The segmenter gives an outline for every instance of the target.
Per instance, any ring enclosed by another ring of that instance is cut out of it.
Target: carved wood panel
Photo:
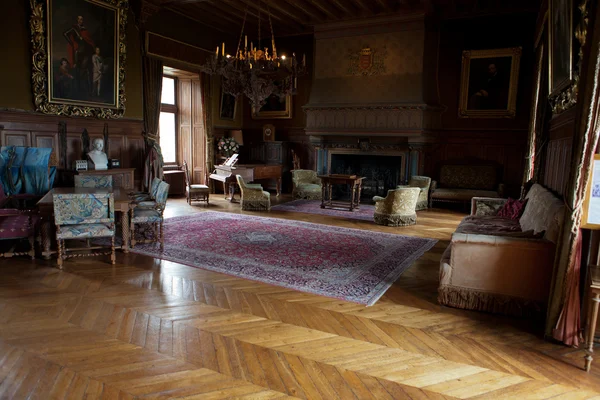
[[[14,146],[31,146],[31,138],[29,133],[27,132],[3,131],[1,138],[3,145]]]

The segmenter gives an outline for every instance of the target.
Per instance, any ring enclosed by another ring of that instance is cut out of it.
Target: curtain
[[[156,177],[162,180],[163,174],[162,172],[163,162],[159,141],[159,124],[161,100],[163,72],[163,64],[161,60],[143,55],[142,60],[143,98],[144,130],[143,134],[146,146],[146,156],[144,166],[143,186],[145,190],[149,190],[152,180]]]
[[[540,100],[544,92],[542,89],[542,84],[546,82],[542,78],[542,71],[546,71],[543,67],[544,53],[544,46],[543,43],[536,49],[536,57],[537,61],[535,65],[534,75],[535,77],[533,88],[533,96],[534,96],[530,118],[528,145],[526,157],[526,166],[523,181],[524,184],[533,179],[535,164],[540,162],[536,158],[536,153],[539,149],[537,146],[541,130],[540,127],[541,125],[540,114],[542,114],[542,109],[545,108],[545,104],[540,104]]]
[[[213,141],[212,116],[211,76],[205,73],[200,73],[200,80],[202,95],[201,93],[202,112],[202,116],[206,138],[206,148],[205,152],[206,156],[206,170],[208,174],[214,169]],[[209,186],[209,181],[205,183]]]
[[[600,129],[600,85],[599,81],[600,71],[600,29],[595,29],[590,42],[588,60],[582,71],[581,75],[578,102],[580,108],[578,114],[579,125],[574,148],[569,189],[565,195],[565,201],[568,208],[563,233],[563,244],[557,266],[552,288],[546,330],[546,334],[551,330],[552,336],[568,345],[578,346],[580,338],[580,309],[579,292],[581,253],[581,226],[582,208],[587,184],[591,174],[591,168],[598,141],[598,136]]]

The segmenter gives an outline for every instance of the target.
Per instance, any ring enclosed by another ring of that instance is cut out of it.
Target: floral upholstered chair
[[[183,163],[183,168],[185,173],[186,185],[186,196],[188,204],[191,205],[192,201],[205,201],[208,206],[209,200],[209,195],[210,191],[209,186],[200,184],[192,184],[192,183],[187,163],[185,160]]]
[[[98,176],[90,175],[75,175],[74,178],[75,187],[80,188],[113,188],[113,179],[112,175],[102,175]]]
[[[322,196],[322,186],[321,179],[317,177],[317,171],[299,169],[292,171],[293,192],[292,193],[294,198],[300,199],[321,200]]]
[[[257,211],[270,211],[270,193],[263,190],[262,186],[259,184],[247,184],[240,175],[235,175],[241,192],[241,202],[242,210]]]
[[[413,187],[417,187],[421,189],[417,203],[416,210],[424,210],[428,208],[429,202],[429,191],[432,181],[430,177],[422,176],[411,176],[407,186]]]
[[[157,178],[153,178],[149,192],[133,192],[129,193],[129,197],[133,203],[136,207],[153,208],[156,206],[155,198],[157,193],[158,187],[162,180]]]
[[[167,200],[170,185],[163,181],[161,181],[158,185],[155,198],[155,203],[154,207],[137,206],[131,210],[131,225],[130,229],[131,235],[131,247],[133,248],[137,242],[135,236],[135,224],[148,224],[152,226],[153,230],[153,242],[159,241],[161,252],[164,247],[164,239],[163,224],[164,220],[163,215]]]
[[[78,193],[76,194],[54,194],[53,198],[58,254],[57,264],[62,270],[63,259],[85,255],[95,256],[111,254],[111,263],[115,265],[115,248],[114,199],[112,193],[102,193],[88,194]],[[111,245],[110,252],[91,253],[87,254],[78,253],[69,255],[68,251],[94,250],[102,247],[88,247],[76,249],[66,249],[65,240],[78,239],[104,238],[111,237]]]
[[[417,217],[415,209],[420,193],[420,188],[414,187],[403,187],[392,190],[388,190],[388,195],[384,198],[377,196],[374,197],[375,205],[374,222],[380,225],[393,226],[403,226],[416,224]]]

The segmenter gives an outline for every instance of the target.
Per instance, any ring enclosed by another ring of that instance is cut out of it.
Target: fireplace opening
[[[396,186],[403,183],[402,169],[403,157],[401,156],[352,154],[331,154],[331,162],[330,173],[335,174],[354,174],[365,177],[362,183],[362,190],[361,197],[364,201],[371,200],[373,196],[379,196],[386,197],[388,189],[395,189]],[[350,198],[349,187],[342,185],[334,185],[333,190],[333,196],[339,199]]]

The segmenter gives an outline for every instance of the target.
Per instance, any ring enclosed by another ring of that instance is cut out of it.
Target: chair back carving
[[[82,188],[113,188],[113,175],[75,175],[74,178],[75,187]]]
[[[53,205],[56,225],[65,225],[109,223],[114,223],[114,198],[112,193],[74,193],[70,194],[53,194]]]

